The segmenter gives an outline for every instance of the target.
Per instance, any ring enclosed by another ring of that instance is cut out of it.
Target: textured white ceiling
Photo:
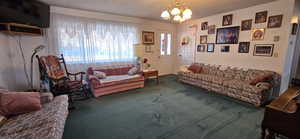
[[[161,20],[160,17],[161,12],[167,7],[172,5],[170,4],[176,1],[174,0],[39,0],[51,5],[69,8],[72,8],[92,11],[96,11],[115,14],[120,15],[128,16],[145,18],[150,19]],[[265,3],[274,1],[276,0],[180,0],[192,9],[193,13],[193,18],[197,18],[202,17],[213,15],[218,13],[227,12],[234,10],[248,7]]]

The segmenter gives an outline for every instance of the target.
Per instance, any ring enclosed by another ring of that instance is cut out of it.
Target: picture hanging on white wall
[[[255,22],[256,24],[261,23],[265,23],[267,20],[268,12],[267,11],[264,11],[256,13],[255,20]]]
[[[214,44],[213,43],[209,43],[208,45],[207,43],[207,52],[214,52]]]
[[[208,22],[202,22],[201,25],[201,30],[207,30],[208,28]]]
[[[256,46],[255,44],[254,51],[253,55],[256,56],[263,56],[272,57],[273,54],[274,44],[257,44]]]
[[[232,25],[233,15],[231,14],[229,15],[227,15],[223,16],[223,18],[222,25],[225,26]]]
[[[198,45],[197,48],[197,52],[205,52],[205,49],[206,45],[204,44],[200,44],[202,45]]]
[[[241,24],[241,31],[245,31],[253,29],[252,28],[252,19],[248,19],[250,20],[243,20]]]
[[[268,22],[268,28],[280,28],[282,24],[283,15],[276,15],[274,16],[270,16]]]
[[[241,42],[240,41],[239,46],[238,52],[241,53],[249,53],[250,42]]]
[[[230,46],[221,46],[221,52],[229,52],[230,50]]]
[[[214,25],[209,25],[208,28],[208,34],[215,34],[216,26]]]
[[[206,44],[207,42],[207,35],[204,35],[200,36],[200,44]]]
[[[253,41],[258,40],[263,40],[264,38],[265,33],[265,29],[263,28],[259,29],[253,29],[252,32],[251,36],[253,37],[251,37]]]

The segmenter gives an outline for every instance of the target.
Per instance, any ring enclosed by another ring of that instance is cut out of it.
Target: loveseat
[[[117,66],[102,68],[91,68],[93,67],[88,68],[87,74],[87,79],[88,81],[93,94],[96,97],[98,97],[119,92],[129,90],[131,89],[142,88],[144,87],[144,78],[141,73],[140,73],[133,75],[128,75],[128,71],[135,65],[127,65],[123,66]],[[106,74],[106,78],[102,79],[99,79],[99,78],[95,76],[95,71],[98,71],[103,72]]]
[[[218,65],[207,65],[200,63],[195,63],[192,65],[200,67],[200,72],[196,73],[189,70],[189,66],[182,66],[178,74],[178,81],[189,84],[198,86],[205,89],[209,90],[247,102],[255,105],[256,106],[260,106],[266,102],[274,91],[277,90],[280,85],[280,75],[276,73],[271,71],[250,69],[240,69],[236,67],[229,67]],[[262,77],[267,77],[268,74],[270,78],[258,80]]]
[[[65,95],[61,96],[57,96],[51,102],[43,104],[42,109],[38,111],[31,112],[8,118],[0,127],[0,139],[61,139],[63,135],[64,128],[66,119],[68,114],[68,97]]]

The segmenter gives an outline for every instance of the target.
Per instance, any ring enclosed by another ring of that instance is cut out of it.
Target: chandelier
[[[186,7],[181,3],[178,1],[176,1],[174,6],[170,8],[168,8],[161,13],[161,18],[163,18],[165,20],[172,20],[176,22],[180,22],[180,23],[185,21],[191,19],[192,15],[192,10]]]

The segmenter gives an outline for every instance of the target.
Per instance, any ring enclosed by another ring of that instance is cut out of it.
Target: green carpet
[[[160,85],[156,85],[154,80],[148,80],[145,85],[146,87],[142,89],[137,89],[107,96],[99,98],[93,98],[88,100],[75,102],[76,109],[70,112],[69,116],[66,122],[65,130],[63,138],[66,139],[260,139],[260,125],[263,115],[263,109],[255,107],[249,104],[239,101],[193,86],[177,82],[175,75],[165,76],[160,78]]]

